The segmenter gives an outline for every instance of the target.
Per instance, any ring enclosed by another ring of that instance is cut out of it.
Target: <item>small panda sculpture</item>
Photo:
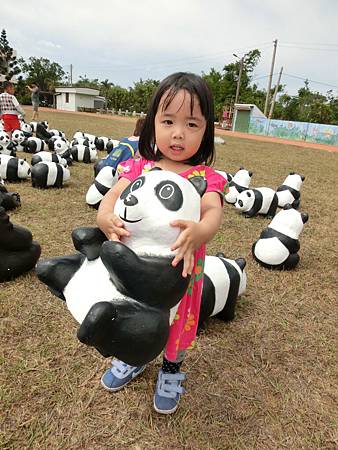
[[[21,206],[20,197],[18,193],[14,192],[8,192],[7,188],[6,188],[2,179],[0,177],[0,206],[4,208],[6,211],[15,209]]]
[[[33,130],[30,124],[26,123],[22,121],[20,123],[20,128],[21,130],[24,134],[25,138],[31,137],[33,133]]]
[[[48,131],[47,128],[43,122],[37,122],[36,127],[36,132],[35,130],[36,136],[36,137],[46,142],[50,141],[48,140],[54,135]]]
[[[118,175],[115,169],[111,166],[103,167],[96,177],[93,184],[89,188],[86,195],[86,203],[97,210],[103,197],[116,183],[118,180]]]
[[[10,222],[9,217],[6,213],[4,208],[0,206],[0,282],[9,281],[30,270],[36,265],[36,263],[40,256],[41,248],[38,242],[32,240],[32,233],[27,229],[18,225],[14,225]]]
[[[69,144],[66,139],[58,137],[54,140],[53,145],[53,150],[59,155],[60,155],[65,152],[69,149]]]
[[[120,141],[119,140],[111,139],[110,139],[107,144],[106,149],[108,154],[115,148],[119,146]]]
[[[1,131],[0,134],[0,154],[4,155],[15,156],[16,156],[16,149],[15,145],[11,140],[9,136],[6,131]]]
[[[238,194],[235,204],[235,207],[245,214],[245,217],[250,218],[255,216],[259,214],[264,215],[271,218],[275,215],[278,204],[278,200],[276,192],[272,188],[262,187],[258,188],[246,190]]]
[[[81,228],[73,231],[73,240],[75,248],[80,252],[74,255],[54,258],[40,262],[37,267],[37,274],[40,280],[49,286],[50,290],[59,297],[66,300],[67,306],[73,317],[81,324],[77,334],[80,341],[95,348],[104,356],[115,356],[132,365],[141,365],[154,359],[163,350],[168,337],[170,321],[174,319],[178,305],[189,284],[189,277],[182,278],[183,261],[174,268],[171,263],[175,253],[170,249],[181,231],[168,224],[174,219],[200,220],[200,197],[205,192],[206,184],[205,178],[197,177],[187,180],[177,174],[160,170],[153,170],[139,177],[124,190],[117,201],[114,210],[131,233],[130,237],[123,238],[123,242],[108,241],[103,233],[97,228]]]
[[[288,204],[283,207],[283,209],[279,211],[268,226],[261,234],[259,239],[252,245],[252,253],[255,260],[265,268],[281,270],[289,270],[296,267],[300,259],[298,253],[300,246],[298,238],[302,230],[304,225],[308,220],[308,213],[301,213]]]
[[[91,142],[88,138],[82,137],[84,138],[79,137],[77,138],[73,138],[71,142],[70,141],[70,146],[72,147],[78,145],[83,145],[89,147]]]
[[[55,129],[50,129],[49,132],[52,136],[56,136],[61,138],[65,138],[65,133],[63,131]]]
[[[61,188],[64,182],[70,178],[70,174],[69,169],[58,163],[46,161],[41,161],[36,164],[32,167],[31,172],[32,186],[35,188],[46,189],[44,188],[52,187]]]
[[[0,155],[0,176],[1,178],[10,182],[14,182],[29,178],[31,175],[31,168],[27,161],[19,158],[6,155]]]
[[[96,137],[94,143],[97,150],[102,151],[107,150],[107,146],[110,140],[110,138],[103,136],[99,137]]]
[[[278,205],[281,209],[287,204],[291,204],[293,208],[299,208],[300,204],[300,189],[305,178],[305,177],[291,171],[284,181],[282,185],[277,188]]]
[[[29,137],[26,142],[24,152],[34,154],[39,152],[48,150],[48,144],[43,140],[39,138],[35,137]]]
[[[230,204],[235,204],[238,195],[242,192],[248,189],[251,182],[252,172],[245,169],[241,167],[235,174],[230,181],[228,191],[225,196],[225,201]]]
[[[51,162],[58,163],[64,166],[65,167],[67,167],[67,161],[59,155],[54,153],[52,153],[45,151],[43,151],[33,155],[31,161],[31,165],[33,166],[38,163],[42,161],[46,161]]]
[[[79,144],[74,146],[70,149],[70,152],[72,156],[74,161],[87,163],[91,163],[97,160],[97,151],[87,146]]]
[[[83,132],[81,131],[76,131],[73,136],[73,139],[84,138],[85,138],[85,136]]]
[[[234,260],[227,259],[223,253],[218,253],[216,257],[206,256],[202,297],[198,327],[199,331],[203,330],[209,317],[214,316],[226,322],[233,320],[235,316],[235,310],[237,298],[245,292],[246,288],[247,279],[245,270],[246,262],[244,258],[238,258]]]
[[[12,142],[14,143],[16,151],[23,151],[25,150],[25,146],[26,138],[24,132],[21,130],[14,130],[12,133]]]

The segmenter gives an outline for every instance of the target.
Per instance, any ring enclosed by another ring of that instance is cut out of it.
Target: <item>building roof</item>
[[[241,104],[237,103],[234,105],[236,110],[243,111],[252,111],[252,114],[255,116],[262,117],[266,117],[262,111],[254,104]]]
[[[56,87],[55,90],[56,93],[69,93],[86,95],[93,96],[98,96],[99,94],[99,90],[94,89],[90,88],[76,87],[72,87],[69,86],[65,87]]]

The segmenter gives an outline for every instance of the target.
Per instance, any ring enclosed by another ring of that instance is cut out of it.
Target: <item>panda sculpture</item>
[[[55,152],[56,153],[60,155],[67,151],[69,148],[70,150],[69,143],[66,139],[58,137],[54,140],[53,145],[53,149]]]
[[[71,146],[70,152],[74,161],[87,163],[91,163],[97,160],[97,153],[96,149],[91,148],[91,147],[79,144],[72,147]]]
[[[246,190],[238,194],[235,204],[235,207],[244,213],[245,217],[250,218],[255,216],[259,214],[264,215],[271,218],[275,215],[278,204],[278,200],[276,192],[272,188],[262,187],[258,188]]]
[[[91,141],[89,141],[89,139],[85,137],[79,137],[77,138],[73,138],[70,143],[71,148],[72,147],[78,145],[83,145],[89,147],[91,145]]]
[[[96,177],[93,184],[89,188],[86,195],[86,203],[97,210],[103,197],[116,183],[118,180],[118,176],[117,172],[114,167],[109,166],[105,166],[107,167],[102,168]]]
[[[61,138],[65,138],[65,133],[63,131],[55,129],[50,129],[49,132],[52,136],[56,136]]]
[[[29,137],[26,142],[24,152],[34,154],[39,152],[48,150],[48,144],[43,140],[37,137]]]
[[[37,163],[33,166],[31,170],[31,174],[32,186],[35,188],[46,189],[44,188],[52,187],[61,188],[64,182],[70,178],[70,173],[69,169],[58,163],[49,161],[42,161]]]
[[[208,318],[214,316],[226,322],[233,320],[235,316],[235,310],[237,298],[243,294],[246,290],[247,278],[245,270],[246,262],[244,258],[238,258],[234,260],[227,259],[223,253],[218,253],[216,257],[206,256],[205,263],[204,277],[202,297],[198,327],[199,332],[205,328]]]
[[[26,123],[22,121],[20,123],[20,128],[21,130],[24,134],[25,138],[31,137],[33,134],[33,130],[30,124]]]
[[[13,192],[8,192],[7,188],[6,188],[2,179],[0,177],[0,206],[4,208],[6,211],[15,209],[21,206],[20,197],[19,193]]]
[[[290,204],[286,204],[283,209],[279,211],[267,227],[262,232],[259,239],[252,245],[252,253],[255,260],[265,268],[281,270],[289,270],[296,267],[300,259],[298,253],[300,246],[298,239],[304,225],[308,220],[308,213],[301,213],[295,209]]]
[[[53,134],[49,132],[46,126],[43,122],[37,122],[35,130],[35,133],[36,137],[48,143],[49,139],[53,136]]]
[[[85,136],[83,132],[81,131],[76,131],[73,136],[73,139],[84,138],[85,138]]]
[[[27,139],[23,131],[21,130],[14,130],[12,133],[12,141],[15,146],[16,151],[25,151],[25,147],[26,139]]]
[[[0,135],[0,154],[3,155],[16,156],[16,149],[15,145],[11,140],[7,132],[1,130]]]
[[[97,150],[102,151],[107,150],[107,146],[110,140],[110,138],[103,136],[99,137],[96,137],[94,143]]]
[[[24,159],[19,158],[6,155],[0,155],[0,176],[1,178],[10,182],[14,182],[29,178],[31,175],[31,168],[27,161]]]
[[[305,178],[305,177],[291,171],[284,181],[282,185],[277,188],[278,205],[281,209],[287,204],[291,204],[293,208],[299,208],[300,204],[300,189]]]
[[[55,153],[51,153],[46,151],[43,151],[33,155],[31,161],[31,165],[33,166],[38,163],[42,161],[47,161],[62,164],[65,168],[68,165],[66,159],[63,158],[59,155]]]
[[[245,169],[241,167],[235,174],[232,178],[229,183],[228,191],[225,195],[225,201],[230,204],[235,204],[238,195],[242,192],[248,189],[251,182],[252,172]]]
[[[6,213],[4,208],[0,206],[0,282],[9,281],[30,270],[36,265],[36,263],[40,256],[41,248],[38,242],[32,240],[32,234],[28,229],[18,225],[14,225],[10,222],[9,217]]]
[[[114,148],[115,148],[119,146],[120,142],[119,140],[111,139],[110,139],[107,144],[106,149],[108,155]]]

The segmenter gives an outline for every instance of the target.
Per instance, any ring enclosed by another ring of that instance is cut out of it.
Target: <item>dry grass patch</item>
[[[309,219],[300,238],[300,265],[292,272],[274,272],[262,268],[251,258],[251,245],[269,221],[264,218],[245,219],[230,205],[224,206],[224,220],[221,230],[208,246],[209,254],[222,251],[231,258],[242,256],[247,259],[248,286],[246,293],[239,301],[236,320],[228,325],[212,319],[207,329],[199,338],[197,347],[189,353],[183,369],[187,372],[187,391],[176,414],[170,417],[162,417],[152,410],[152,398],[160,359],[149,365],[143,375],[121,392],[112,395],[100,387],[99,380],[108,363],[97,352],[80,344],[75,338],[77,327],[63,303],[51,294],[32,272],[1,286],[0,296],[1,312],[1,448],[12,449],[171,449],[333,449],[337,447],[335,415],[336,394],[335,375],[337,268],[336,224],[337,220],[336,170],[338,153],[226,137],[227,144],[218,146],[217,168],[233,172],[242,165],[254,172],[252,185],[278,187],[291,169],[306,176],[302,191],[301,210],[309,213]],[[22,208],[10,214],[12,221],[28,227],[42,246],[42,257],[72,253],[71,232],[74,227],[94,224],[96,212],[85,205],[85,194],[93,178],[92,165],[75,163],[71,170],[71,180],[62,190],[36,190],[27,182],[11,184],[9,188],[18,190],[22,198]],[[69,138],[78,129],[115,138],[131,134],[134,122],[112,120],[91,116],[43,112],[52,127],[64,130]]]

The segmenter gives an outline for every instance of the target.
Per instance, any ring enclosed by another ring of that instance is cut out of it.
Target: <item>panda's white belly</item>
[[[67,307],[75,319],[81,324],[90,309],[95,303],[102,301],[111,301],[114,299],[126,298],[117,291],[114,285],[109,278],[109,274],[99,257],[96,260],[92,261],[85,260],[82,265],[69,282],[64,291],[64,295],[66,299]]]
[[[285,191],[281,191],[277,192],[278,202],[278,206],[280,207],[284,207],[287,203],[292,204],[295,199],[289,190],[283,190]]]
[[[289,256],[289,252],[287,248],[281,243],[277,237],[262,239],[258,240],[255,247],[254,252],[257,258],[261,261],[267,264],[276,265],[283,263]]]

